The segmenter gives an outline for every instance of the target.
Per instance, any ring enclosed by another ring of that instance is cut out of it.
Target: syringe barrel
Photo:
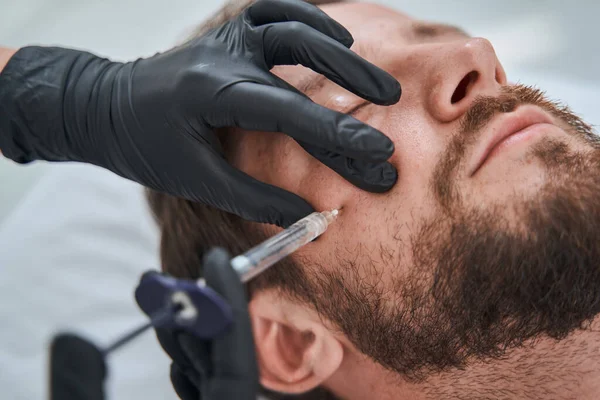
[[[230,263],[240,276],[242,281],[246,282],[277,262],[325,232],[332,217],[327,218],[325,213],[314,212],[262,243],[251,249],[243,254],[232,259]]]

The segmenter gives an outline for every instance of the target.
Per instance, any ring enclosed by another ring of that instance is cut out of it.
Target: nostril
[[[471,71],[460,81],[453,94],[451,98],[451,103],[454,104],[460,101],[465,98],[467,94],[470,87],[478,80],[479,74],[477,71]]]

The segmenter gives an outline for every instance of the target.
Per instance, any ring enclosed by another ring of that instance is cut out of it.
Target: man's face
[[[398,169],[398,184],[385,194],[362,192],[306,153],[299,145],[286,136],[254,132],[240,132],[239,146],[233,150],[233,163],[256,178],[303,196],[318,210],[342,209],[340,216],[323,237],[291,257],[301,266],[315,293],[317,308],[336,324],[360,350],[392,370],[417,377],[424,372],[462,365],[468,358],[499,355],[503,346],[516,345],[540,333],[560,337],[600,311],[600,270],[594,261],[600,255],[589,240],[596,230],[600,211],[593,203],[600,189],[594,172],[598,158],[589,128],[567,111],[547,101],[534,89],[510,85],[490,43],[446,26],[424,23],[379,5],[339,3],[321,8],[353,33],[355,43],[351,49],[399,79],[403,90],[400,103],[387,107],[370,104],[304,67],[276,67],[273,72],[309,95],[313,101],[331,109],[348,113],[380,130],[395,142],[395,153],[389,161]],[[319,296],[318,292],[326,289],[340,296]],[[277,228],[263,227],[270,234]]]

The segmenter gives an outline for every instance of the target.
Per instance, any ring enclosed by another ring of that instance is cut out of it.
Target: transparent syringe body
[[[231,265],[241,277],[242,282],[246,282],[277,262],[325,232],[329,224],[337,217],[338,211],[333,209],[333,211],[315,212],[300,220],[284,230],[260,244],[231,260]]]

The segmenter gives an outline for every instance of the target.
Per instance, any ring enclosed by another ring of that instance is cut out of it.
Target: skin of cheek
[[[531,145],[508,150],[488,161],[478,173],[470,179],[461,181],[459,189],[465,199],[471,199],[466,203],[480,209],[489,209],[495,205],[500,205],[505,211],[505,218],[511,223],[520,220],[519,212],[510,205],[522,203],[535,198],[539,191],[550,179],[546,171],[546,167],[532,153],[531,155]],[[540,139],[553,138],[567,144],[572,151],[584,152],[590,148],[576,140],[553,134]]]
[[[515,198],[529,198],[535,195],[546,181],[546,175],[542,167],[531,157],[509,157],[505,156],[503,160],[496,160],[499,162],[511,164],[503,169],[498,169],[492,174],[488,174],[475,181],[470,185],[465,185],[460,191],[466,200],[470,198],[477,201],[474,205],[479,205],[487,208],[493,204],[510,204]]]
[[[409,271],[411,263],[409,248],[411,235],[419,229],[422,219],[433,215],[434,206],[427,182],[434,164],[431,160],[435,160],[440,150],[434,146],[422,146],[433,141],[423,141],[423,132],[431,132],[431,126],[410,118],[405,119],[398,113],[389,108],[385,114],[378,110],[376,118],[358,117],[380,129],[396,142],[398,150],[391,161],[400,171],[399,183],[390,191],[382,194],[368,193],[355,187],[316,160],[311,163],[311,172],[304,177],[305,182],[295,192],[305,198],[319,210],[331,208],[326,205],[342,202],[344,207],[338,219],[319,240],[306,246],[293,255],[298,260],[308,260],[318,263],[319,267],[340,266],[340,260],[351,261],[357,265],[360,278],[372,284],[392,281],[400,278]],[[269,233],[274,234],[278,228],[264,227]],[[280,186],[290,185],[289,179],[282,179]],[[294,157],[311,157],[302,153],[294,153]],[[396,126],[403,126],[401,130],[392,131]]]
[[[339,259],[354,260],[364,268],[364,279],[382,274],[386,276],[398,268],[383,268],[390,265],[408,262],[405,248],[411,233],[418,229],[418,222],[433,209],[427,183],[436,159],[441,149],[435,144],[433,127],[421,118],[417,109],[400,104],[390,107],[370,106],[358,115],[359,119],[379,129],[396,143],[396,151],[390,160],[399,170],[399,183],[389,192],[381,194],[368,193],[357,188],[304,151],[294,140],[280,133],[249,132],[239,130],[232,132],[235,149],[232,162],[236,167],[263,182],[277,186],[303,197],[317,210],[326,210],[343,206],[342,213],[338,219],[319,240],[306,246],[293,256],[299,258],[306,257],[322,265],[339,265]],[[354,101],[351,95],[340,88],[321,92],[313,101],[331,108],[340,109],[344,99]],[[306,74],[302,67],[276,67],[275,73],[292,84]],[[281,229],[270,225],[262,225],[268,236],[276,233]]]
[[[433,144],[435,140],[423,140],[433,127],[415,117],[415,113],[405,113],[389,108],[381,108],[373,107],[373,116],[359,114],[358,118],[376,127],[393,139],[396,144],[397,151],[390,161],[399,169],[399,183],[389,192],[381,194],[367,193],[352,186],[335,174],[330,177],[331,171],[322,173],[321,178],[325,179],[323,189],[327,199],[335,196],[338,189],[343,187],[347,192],[342,213],[338,219],[319,240],[305,247],[292,256],[298,260],[307,259],[318,263],[320,267],[333,266],[340,266],[340,260],[349,261],[359,266],[359,278],[372,284],[380,284],[402,278],[410,269],[411,262],[410,245],[411,235],[418,231],[423,219],[433,216],[435,205],[428,186],[431,171],[441,149]]]
[[[323,267],[339,265],[339,259],[354,259],[361,265],[370,265],[373,260],[379,265],[384,261],[391,262],[383,259],[389,251],[382,256],[381,246],[391,248],[390,238],[398,234],[398,230],[406,230],[406,225],[400,226],[404,212],[397,206],[403,202],[399,198],[408,196],[411,188],[407,187],[400,190],[394,189],[386,194],[373,194],[360,190],[305,152],[296,142],[282,134],[271,135],[258,132],[234,131],[234,142],[238,148],[232,162],[238,168],[263,182],[275,185],[299,195],[311,203],[316,210],[325,210],[344,205],[342,213],[338,219],[320,239],[306,246],[292,256],[299,260],[304,258],[316,263]],[[279,232],[281,228],[261,223],[261,227],[268,236]],[[395,251],[387,258],[399,256]],[[257,163],[257,158],[264,161]]]
[[[258,180],[281,188],[296,194],[305,199],[318,211],[327,210],[343,206],[347,198],[355,198],[359,190],[333,171],[311,156],[294,140],[288,136],[281,133],[271,133],[236,130],[229,133],[233,136],[230,141],[233,147],[230,161],[234,166]],[[283,79],[292,84],[296,84],[311,73],[306,68],[299,66],[286,66],[284,67],[275,67],[272,71]],[[280,228],[265,224],[261,227],[270,235],[278,232]],[[342,100],[337,96],[332,95],[330,99],[336,108]],[[315,100],[320,104],[324,102]]]

